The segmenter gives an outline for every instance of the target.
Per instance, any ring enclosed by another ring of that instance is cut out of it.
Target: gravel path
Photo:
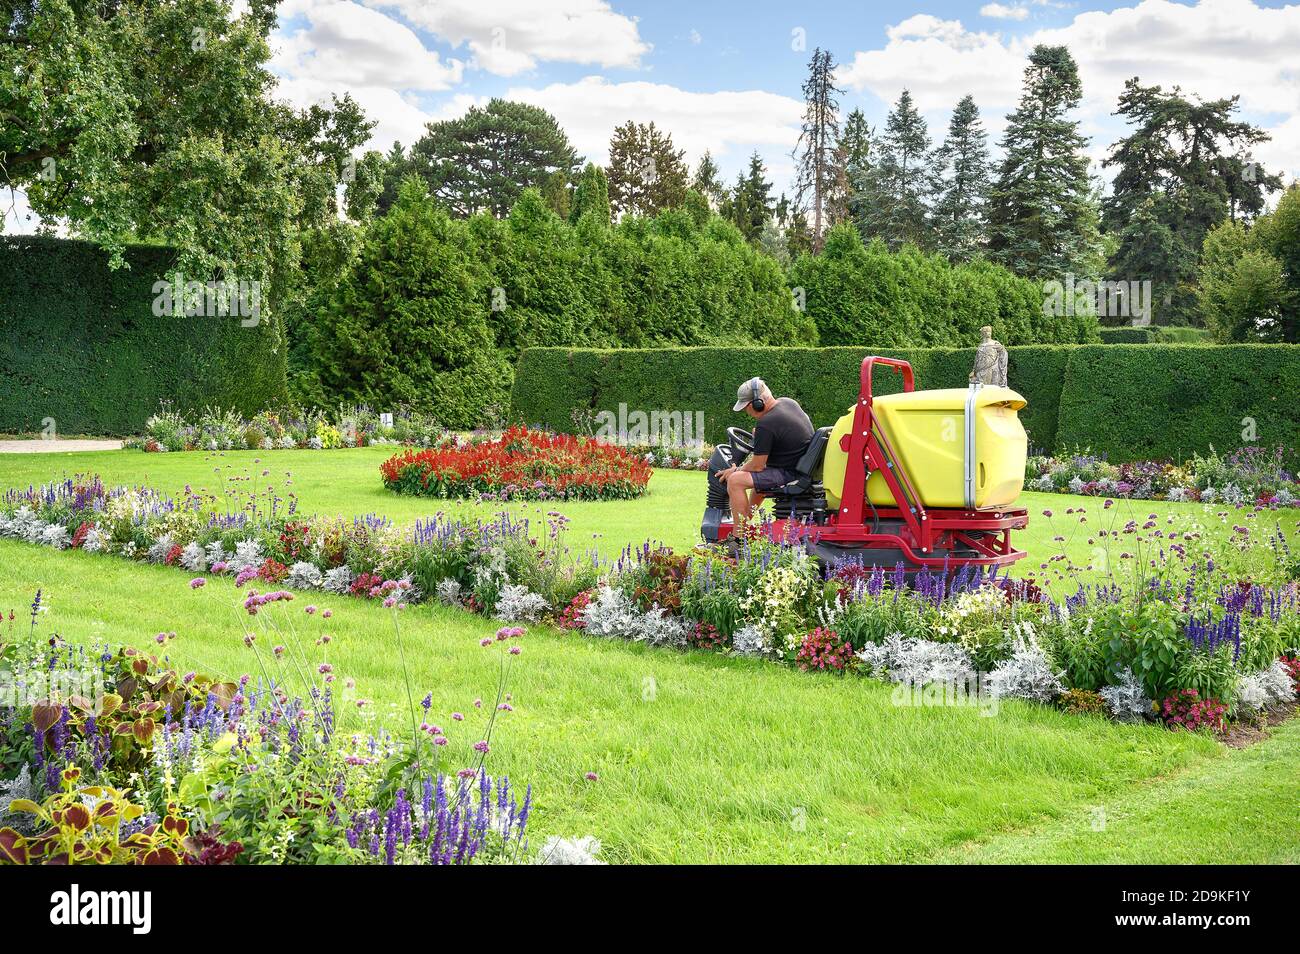
[[[32,439],[30,440],[0,440],[0,454],[9,453],[46,453],[80,451],[120,450],[124,443],[120,440],[62,439],[53,440]]]

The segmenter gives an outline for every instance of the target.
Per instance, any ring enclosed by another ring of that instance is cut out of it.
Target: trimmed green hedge
[[[731,412],[737,386],[749,376],[761,375],[776,394],[796,397],[818,426],[833,423],[857,398],[860,363],[868,351],[861,347],[811,348],[693,348],[595,350],[591,349],[536,348],[524,350],[518,362],[512,396],[512,417],[519,421],[571,432],[576,414],[587,416],[600,411],[617,412],[621,402],[631,411],[704,412],[706,441],[722,441],[727,426],[744,423],[745,418]],[[1030,402],[1023,419],[1035,446],[1052,447],[1067,354],[1060,346],[1022,346],[1009,349],[1011,382]],[[975,349],[876,349],[881,356],[906,358],[913,366],[919,388],[965,387]],[[901,378],[889,368],[881,368],[874,381],[876,393],[891,393],[901,388]]]
[[[1209,344],[1214,342],[1207,329],[1184,326],[1132,326],[1105,328],[1098,330],[1102,344],[1140,344],[1149,343],[1172,344]]]
[[[1244,418],[1255,420],[1257,444],[1293,444],[1300,428],[1300,345],[1203,345],[1031,345],[1009,348],[1009,383],[1030,402],[1022,417],[1034,448],[1046,451],[1087,446],[1115,461],[1186,457],[1214,446],[1223,452],[1243,445]],[[761,375],[777,394],[796,397],[818,425],[833,423],[857,397],[860,360],[870,352],[911,361],[919,388],[964,387],[973,359],[974,349],[756,348],[579,349],[541,348],[524,350],[517,365],[511,412],[516,421],[573,431],[575,413],[585,417],[626,404],[629,410],[704,412],[705,440],[721,441],[729,424],[743,425],[746,419],[730,411],[738,384],[751,375]],[[890,393],[900,388],[898,375],[882,368],[877,379],[876,393]]]
[[[38,432],[49,417],[61,434],[135,435],[164,399],[185,412],[211,405],[233,408],[249,415],[285,399],[285,347],[277,325],[264,319],[257,327],[242,327],[238,318],[155,317],[153,283],[161,279],[173,260],[170,249],[137,245],[126,250],[127,269],[109,270],[107,254],[91,243],[33,236],[0,236],[0,407],[0,432]]]
[[[1287,445],[1295,463],[1294,446],[1300,427],[1300,345],[1117,345],[1075,347],[1068,363],[1061,400],[1057,441],[1061,447],[1087,446],[1115,461],[1171,458],[1179,461],[1213,446],[1224,453],[1249,442],[1267,446]],[[1247,431],[1253,421],[1253,442]]]

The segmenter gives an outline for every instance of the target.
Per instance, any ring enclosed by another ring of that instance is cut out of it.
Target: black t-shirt
[[[811,421],[798,402],[790,398],[779,398],[773,407],[758,420],[754,427],[753,456],[768,455],[768,466],[793,470],[810,444],[814,431]]]

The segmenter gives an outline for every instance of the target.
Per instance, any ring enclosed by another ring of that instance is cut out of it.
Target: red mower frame
[[[907,361],[870,355],[861,362],[860,387],[851,433],[841,438],[841,447],[849,456],[839,511],[829,514],[824,525],[793,519],[779,519],[766,526],[766,531],[772,538],[794,542],[802,540],[869,549],[898,549],[913,569],[958,568],[963,565],[1002,567],[1027,556],[1012,544],[1011,531],[1028,527],[1027,509],[981,510],[925,508],[874,412],[872,373],[875,365],[882,365],[902,374],[904,392],[915,390],[914,372]],[[879,472],[892,494],[896,506],[875,506],[873,523],[865,523],[867,478],[874,472]],[[884,520],[898,525],[897,532],[872,532]],[[730,536],[735,525],[723,524],[719,539]],[[959,547],[968,552],[953,554]]]

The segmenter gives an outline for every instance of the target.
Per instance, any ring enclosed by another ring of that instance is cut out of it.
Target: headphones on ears
[[[762,379],[755,377],[750,380],[752,398],[750,403],[754,410],[761,413],[765,407],[765,402],[761,395],[760,384]]]

